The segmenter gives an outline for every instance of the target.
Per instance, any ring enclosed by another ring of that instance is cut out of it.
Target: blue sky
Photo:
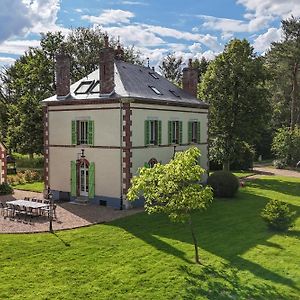
[[[106,0],[1,0],[2,8],[0,12],[0,66],[10,64],[27,50],[29,46],[39,46],[39,32],[56,31],[60,30],[67,33],[70,28],[80,26],[93,27],[97,26],[116,38],[120,36],[121,42],[127,45],[134,45],[142,54],[144,58],[149,57],[153,64],[158,64],[164,56],[172,51],[185,59],[206,57],[210,59],[222,51],[226,43],[233,38],[248,38],[257,53],[262,53],[267,50],[271,42],[279,40],[281,36],[280,25],[280,20],[293,15],[297,17],[300,16],[300,0],[172,0]]]

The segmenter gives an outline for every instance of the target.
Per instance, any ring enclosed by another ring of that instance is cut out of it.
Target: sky
[[[115,38],[120,37],[121,43],[127,46],[134,45],[136,49],[140,51],[143,58],[149,57],[151,65],[158,65],[163,57],[170,53],[174,53],[184,59],[205,57],[211,59],[220,53],[231,38],[244,38],[248,39],[258,54],[263,54],[268,48],[271,42],[281,40],[280,21],[291,16],[300,17],[300,0],[141,0],[22,0],[0,0],[1,4],[0,17],[0,67],[11,64],[31,46],[34,47],[39,46],[40,33],[44,33],[48,31],[61,31],[66,35],[71,28],[82,27],[98,27]]]

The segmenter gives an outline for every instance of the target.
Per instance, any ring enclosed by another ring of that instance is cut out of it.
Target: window
[[[77,144],[88,144],[88,121],[77,121]]]
[[[94,121],[90,120],[76,120],[72,121],[72,144],[75,145],[93,145],[94,143]]]
[[[84,94],[88,93],[89,90],[91,86],[94,82],[95,81],[84,81],[80,83],[80,84],[77,88],[74,93],[77,94]]]
[[[190,121],[188,125],[188,142],[191,143],[200,143],[200,131],[201,133],[200,126],[200,122],[196,121]]]
[[[100,85],[99,81],[96,81],[96,82],[92,87],[90,91],[90,93],[100,93]]]
[[[169,121],[168,124],[168,140],[169,144],[181,144],[182,142],[182,122],[180,121]]]
[[[173,94],[175,97],[180,98],[181,98],[179,94],[177,94],[177,92],[173,90],[169,90],[171,94]]]
[[[159,77],[153,72],[149,72],[150,75],[155,79],[159,79]]]
[[[163,95],[157,88],[153,86],[148,86],[158,95]]]
[[[146,120],[145,123],[145,145],[157,145],[161,144],[161,121],[157,120]]]

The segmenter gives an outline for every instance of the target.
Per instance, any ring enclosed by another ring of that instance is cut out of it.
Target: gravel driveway
[[[253,168],[254,171],[267,175],[276,175],[280,176],[293,177],[300,178],[300,172],[288,170],[279,169],[268,167],[260,166],[258,166]]]

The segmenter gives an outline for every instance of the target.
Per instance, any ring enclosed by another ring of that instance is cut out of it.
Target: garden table
[[[35,209],[48,207],[50,205],[45,203],[36,202],[25,200],[14,200],[12,201],[8,201],[5,203],[12,205],[17,206],[15,205],[23,206],[31,208],[35,208]]]

